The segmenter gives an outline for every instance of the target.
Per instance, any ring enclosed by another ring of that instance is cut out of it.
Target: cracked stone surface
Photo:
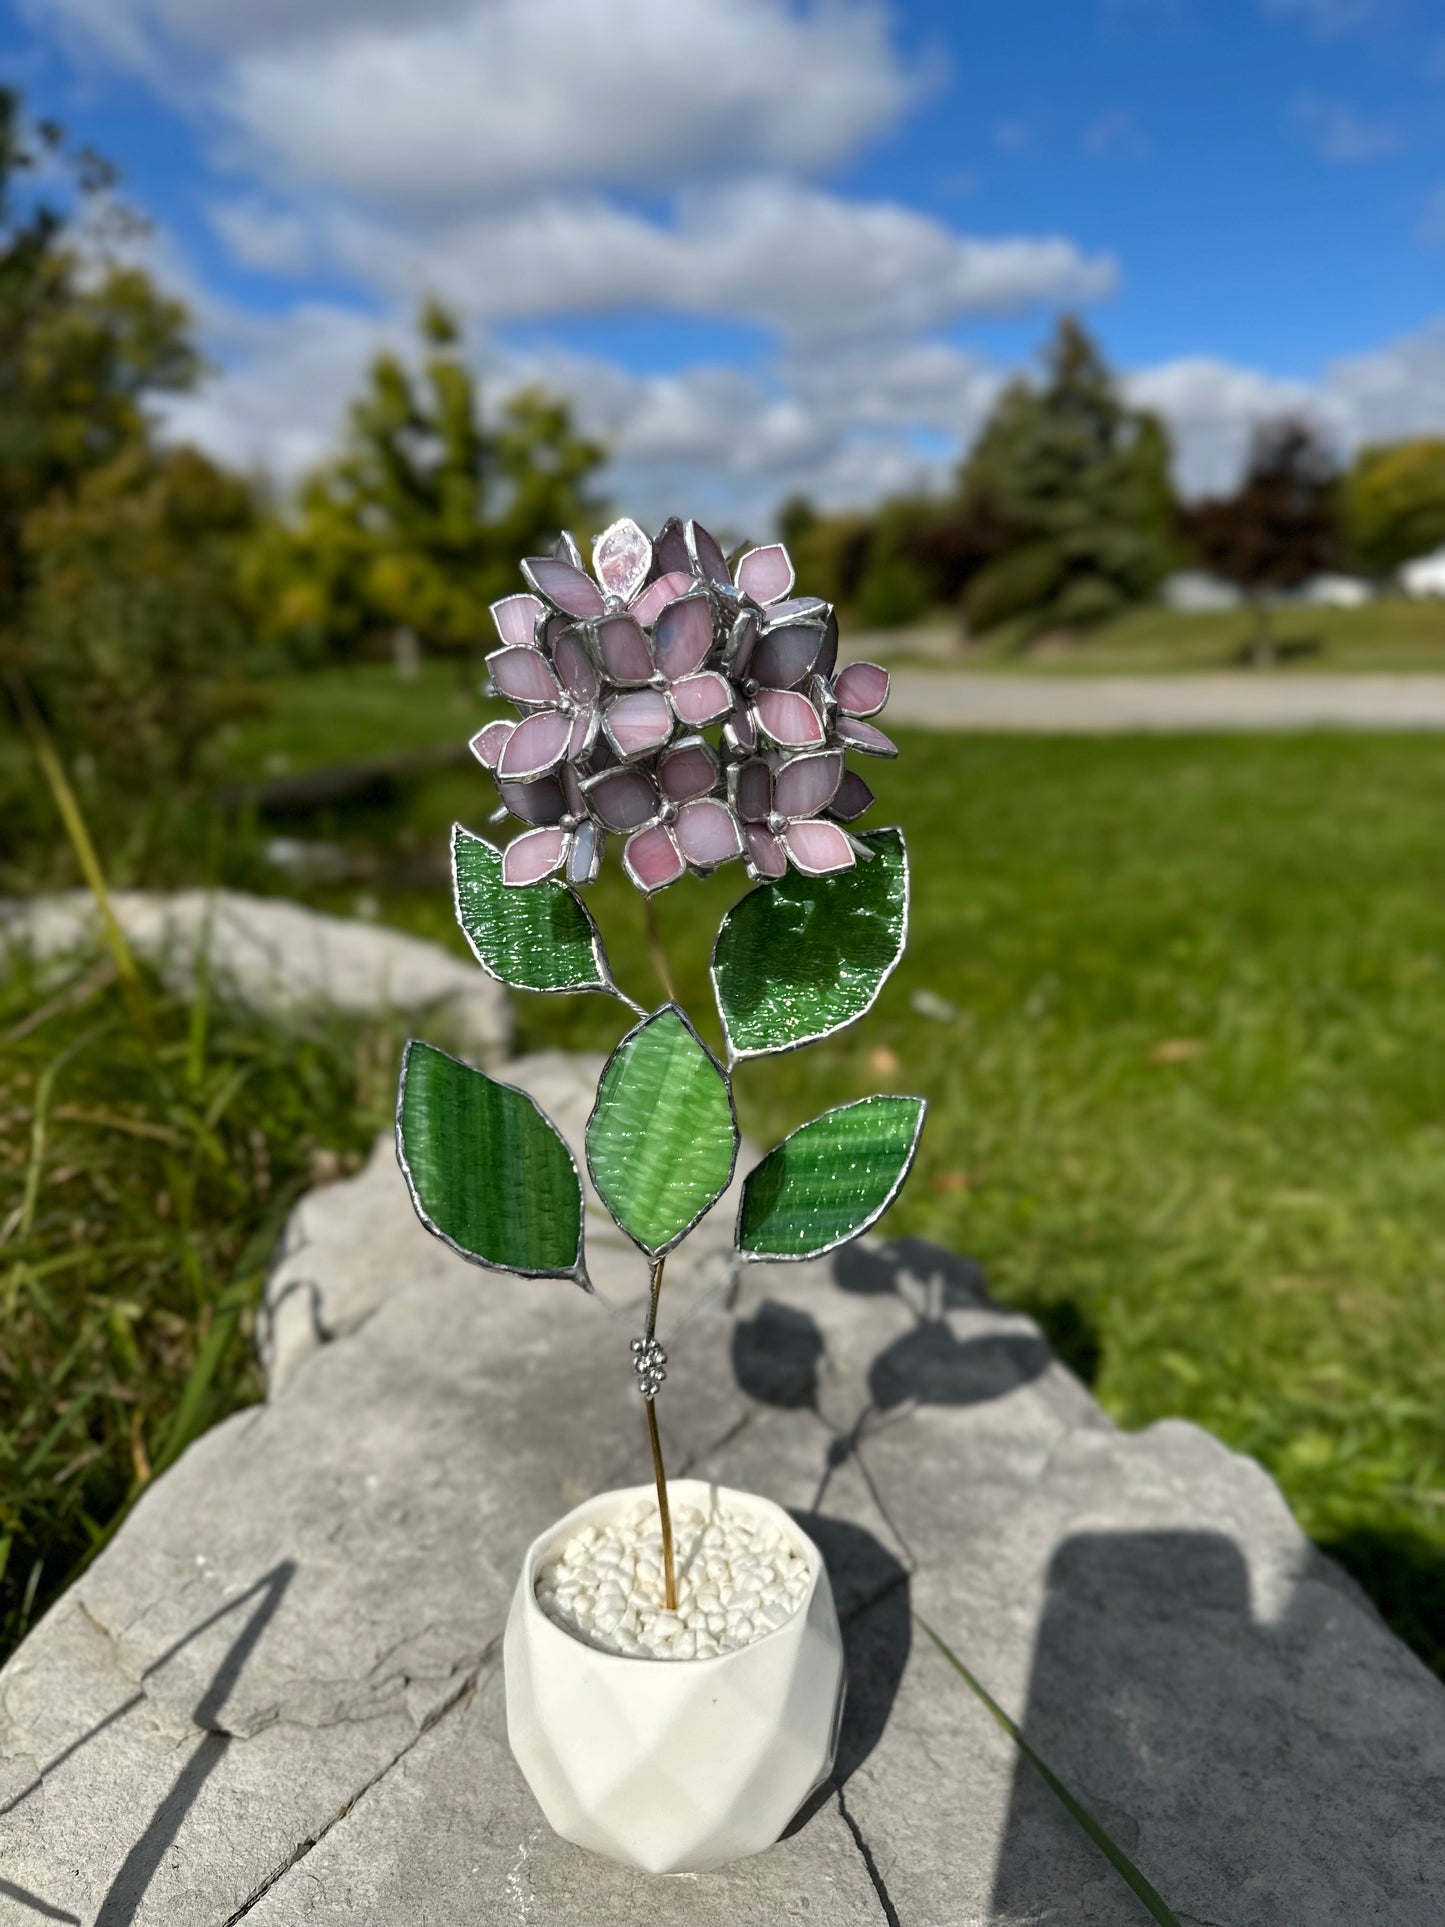
[[[362,1016],[386,1009],[428,1016],[428,1033],[476,1062],[487,1063],[505,1052],[512,1031],[505,993],[473,963],[430,942],[382,926],[331,916],[289,901],[226,890],[169,893],[118,891],[112,899],[119,922],[136,953],[156,964],[171,985],[188,986],[207,945],[214,974],[237,998],[268,1015],[315,1004]],[[0,899],[0,948],[16,944],[44,959],[98,943],[98,922],[89,892],[74,891],[27,899]]]
[[[1138,1927],[1148,1916],[921,1631],[914,1612],[940,1632],[1171,1904],[1185,1927],[1440,1927],[1445,1920],[1445,1694],[1337,1569],[1310,1548],[1261,1468],[1183,1422],[1120,1433],[1023,1318],[990,1305],[966,1262],[922,1243],[868,1243],[816,1264],[729,1269],[727,1202],[669,1264],[661,1324],[671,1363],[659,1410],[670,1466],[754,1489],[792,1507],[828,1557],[849,1652],[850,1698],[836,1782],[769,1853],[712,1874],[652,1880],[565,1846],[546,1827],[506,1748],[498,1645],[515,1572],[529,1539],[586,1494],[647,1476],[643,1422],[626,1355],[646,1286],[641,1259],[591,1217],[599,1296],[469,1268],[419,1229],[386,1143],[361,1174],[306,1199],[289,1225],[268,1290],[269,1402],[232,1418],[190,1448],[0,1674],[0,1925],[454,1927],[461,1921],[591,1927],[604,1923],[902,1923],[902,1927]],[[597,1064],[552,1055],[509,1067],[577,1140]]]

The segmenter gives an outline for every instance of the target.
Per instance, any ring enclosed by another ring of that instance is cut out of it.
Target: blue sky
[[[842,504],[939,477],[1062,308],[1082,310],[1136,393],[1170,420],[1186,486],[1227,481],[1255,420],[1284,408],[1310,407],[1345,450],[1363,440],[1445,427],[1445,13],[1436,0],[1016,0],[1013,6],[832,0],[91,0],[0,0],[0,59],[31,102],[119,161],[131,196],[155,221],[150,257],[194,302],[218,378],[176,414],[175,430],[288,479],[325,449],[345,396],[380,340],[402,341],[420,295],[438,291],[459,310],[494,389],[537,378],[566,390],[614,448],[613,492],[651,515],[675,503],[754,527],[793,488]]]

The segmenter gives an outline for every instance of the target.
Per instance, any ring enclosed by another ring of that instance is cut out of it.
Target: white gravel
[[[798,1546],[764,1520],[725,1510],[707,1514],[692,1506],[673,1507],[672,1518],[678,1601],[676,1613],[666,1612],[661,1534],[657,1505],[643,1503],[606,1526],[586,1526],[540,1564],[535,1582],[538,1602],[556,1624],[597,1649],[641,1658],[686,1659],[713,1657],[749,1645],[780,1626],[798,1609],[809,1587],[810,1567]]]

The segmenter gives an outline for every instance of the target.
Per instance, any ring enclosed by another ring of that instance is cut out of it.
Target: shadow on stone
[[[911,1400],[922,1404],[969,1405],[1004,1396],[1041,1374],[1050,1363],[1051,1351],[1042,1339],[1026,1334],[997,1334],[959,1341],[944,1321],[925,1319],[881,1352],[869,1368],[868,1381],[873,1407],[882,1412]]]
[[[740,1389],[760,1402],[785,1408],[816,1408],[817,1399],[817,1369],[823,1354],[823,1340],[814,1319],[801,1310],[766,1299],[752,1318],[734,1321],[731,1344],[733,1370]]]
[[[938,1288],[937,1310],[974,1309],[990,1304],[984,1273],[975,1262],[918,1239],[901,1238],[879,1245],[849,1244],[838,1251],[833,1262],[834,1283],[843,1291],[863,1295],[896,1293],[900,1277],[906,1274]]]

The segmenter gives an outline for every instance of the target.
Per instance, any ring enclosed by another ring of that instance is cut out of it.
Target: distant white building
[[[1371,584],[1363,578],[1335,573],[1322,573],[1307,579],[1296,592],[1293,599],[1306,606],[1328,608],[1356,608],[1364,606],[1373,599],[1374,592]]]
[[[1445,597],[1445,546],[1405,564],[1399,570],[1399,586],[1407,596],[1418,599]]]
[[[1181,570],[1168,575],[1161,584],[1159,592],[1161,601],[1173,611],[1186,614],[1202,614],[1234,611],[1242,606],[1243,598],[1239,589],[1225,578],[1203,570]]]

